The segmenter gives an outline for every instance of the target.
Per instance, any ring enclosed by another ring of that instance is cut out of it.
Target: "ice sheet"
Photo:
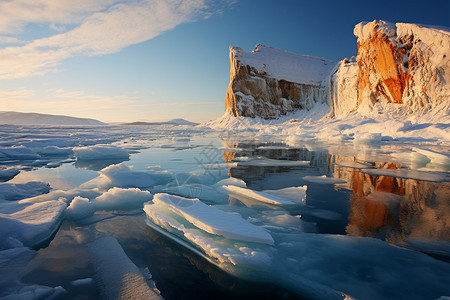
[[[94,160],[118,159],[128,159],[129,155],[128,151],[118,147],[111,145],[92,145],[94,146],[78,147],[73,148],[74,155],[76,156],[78,160],[87,160],[85,161]]]
[[[66,202],[56,200],[30,204],[13,202],[0,202],[0,249],[6,248],[4,243],[9,236],[15,239],[30,247],[36,246],[50,238],[57,230],[64,216],[64,211],[66,208]]]
[[[160,295],[157,289],[151,289],[149,285],[150,280],[144,277],[140,270],[128,257],[117,240],[113,237],[108,236],[100,238],[89,244],[89,250],[93,258],[95,269],[97,274],[96,278],[98,281],[103,296],[107,299],[142,299],[159,300],[163,299]]]
[[[114,187],[101,195],[97,197],[93,200],[94,206],[97,210],[106,210],[126,208],[132,208],[138,206],[147,201],[151,200],[152,194],[148,191],[143,191],[137,188],[128,188],[126,189]]]
[[[181,216],[199,228],[209,233],[223,236],[230,239],[269,244],[274,244],[273,239],[269,233],[263,229],[250,223],[236,215],[230,214],[207,205],[196,199],[189,199],[167,194],[159,193],[154,196],[153,200],[156,204],[163,205],[173,212]],[[152,206],[146,206],[149,210]]]
[[[295,205],[296,203],[288,199],[278,196],[272,191],[271,193],[256,191],[246,188],[231,185],[227,185],[222,187],[231,194],[235,194],[247,197],[255,200],[274,205]]]
[[[8,183],[8,182],[4,183],[0,183],[0,200],[8,200],[10,201],[19,200],[36,196],[47,193],[51,190],[50,185],[44,182],[34,181],[21,184]]]

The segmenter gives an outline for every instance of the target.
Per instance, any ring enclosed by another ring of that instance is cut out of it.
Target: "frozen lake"
[[[142,271],[147,267],[151,274],[143,282],[154,283],[165,299],[243,299],[254,298],[263,299],[342,298],[344,294],[359,299],[433,299],[450,295],[450,161],[447,147],[433,143],[386,139],[324,141],[316,138],[295,138],[280,134],[249,130],[233,131],[217,131],[197,126],[156,125],[152,126],[42,127],[0,126],[0,228],[0,273],[15,273],[0,280],[0,297],[19,295],[52,295],[57,299],[98,299],[121,284],[104,272],[98,258],[109,251],[102,243],[106,237],[114,237],[126,255],[115,252],[115,257],[124,257]],[[117,262],[105,256],[103,264],[114,266]]]

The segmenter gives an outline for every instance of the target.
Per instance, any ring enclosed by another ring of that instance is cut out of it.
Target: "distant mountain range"
[[[55,115],[35,113],[26,113],[7,111],[8,112],[3,111],[2,113],[0,110],[0,124],[19,125],[105,125],[107,124],[94,119],[84,118],[80,118],[61,115]]]
[[[166,125],[164,124],[171,125],[189,125],[194,126],[199,124],[200,123],[191,122],[184,119],[178,118],[176,119],[172,119],[168,121],[160,122],[137,122],[125,123],[122,125]]]

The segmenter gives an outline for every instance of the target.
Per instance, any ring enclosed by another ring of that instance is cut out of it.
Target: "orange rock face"
[[[368,95],[372,99],[377,99],[382,95],[390,102],[403,104],[403,93],[411,77],[403,66],[403,58],[406,53],[406,50],[392,41],[389,36],[378,30],[380,24],[377,24],[372,28],[371,37],[362,41],[358,42],[358,54],[357,58],[360,69],[359,94],[358,101],[358,105],[363,101],[363,97]]]

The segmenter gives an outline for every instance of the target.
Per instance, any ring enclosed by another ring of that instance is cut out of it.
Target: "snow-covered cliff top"
[[[235,56],[241,65],[248,65],[253,67],[262,73],[266,72],[268,76],[276,79],[305,84],[319,85],[324,78],[325,78],[337,63],[323,58],[296,54],[259,44],[258,43],[253,51],[249,53],[238,47],[231,47],[230,50]]]

